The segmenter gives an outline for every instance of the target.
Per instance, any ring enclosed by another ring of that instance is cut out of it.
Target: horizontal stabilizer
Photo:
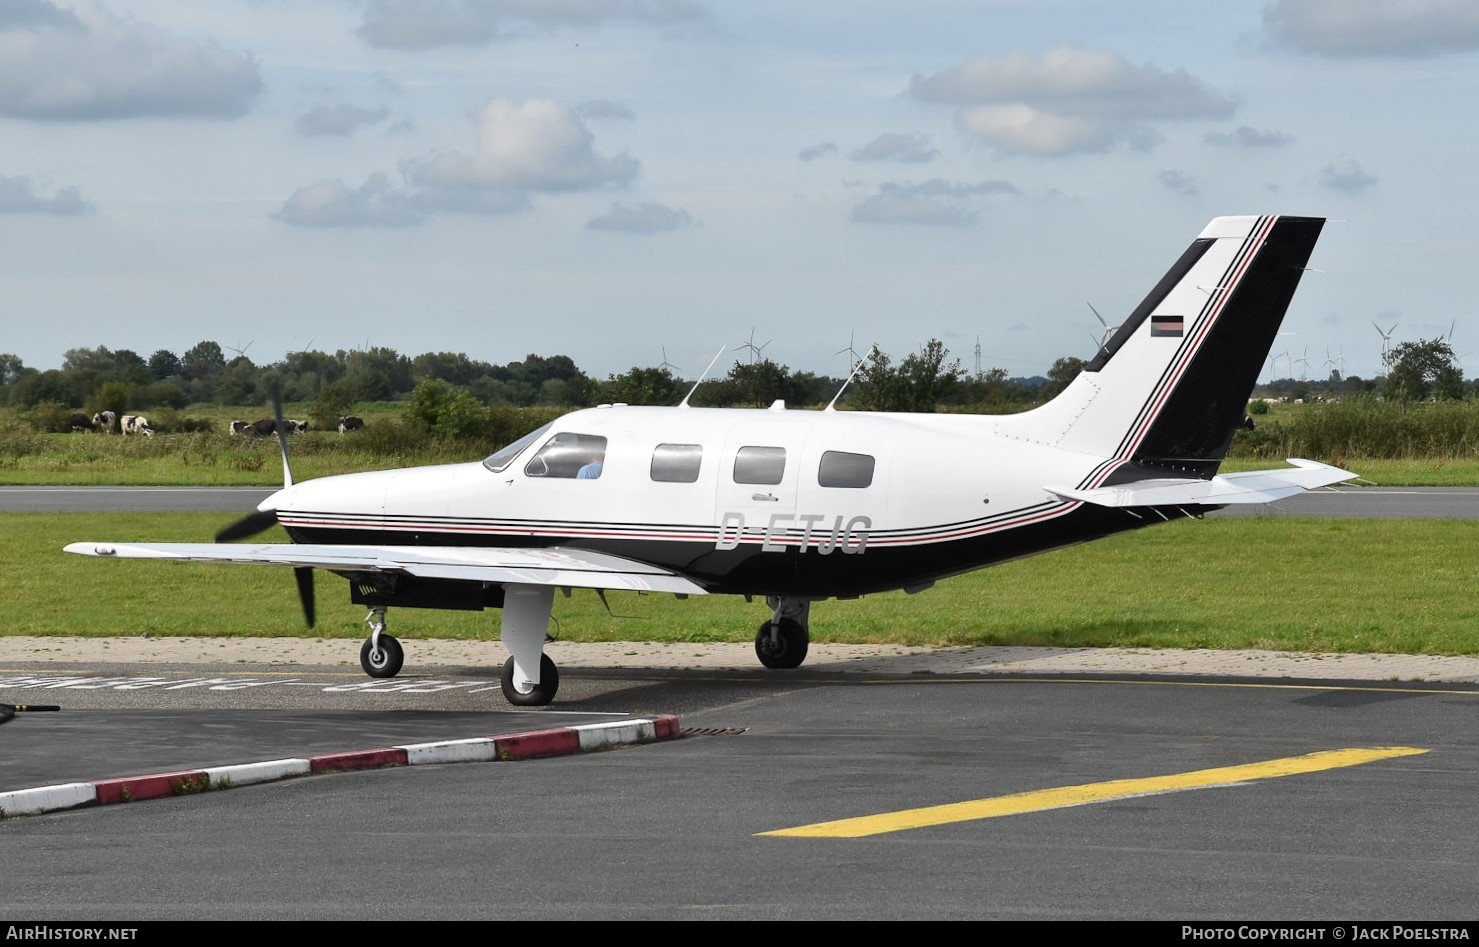
[[[1151,507],[1155,506],[1256,504],[1272,502],[1309,490],[1357,478],[1358,474],[1315,461],[1291,458],[1292,468],[1243,472],[1215,476],[1209,480],[1160,478],[1135,481],[1117,485],[1083,490],[1045,485],[1048,491],[1063,498],[1108,507]]]
[[[80,542],[67,545],[64,551],[97,557],[167,559],[316,568],[337,572],[388,572],[424,578],[697,595],[708,594],[702,586],[667,570],[638,561],[579,549],[549,548],[437,547],[300,544],[174,543],[102,543]]]

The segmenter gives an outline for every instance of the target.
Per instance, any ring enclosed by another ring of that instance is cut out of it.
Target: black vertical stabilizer
[[[1130,458],[1139,465],[1172,467],[1206,476],[1214,475],[1246,413],[1246,406],[1325,221],[1321,218],[1279,217],[1231,294],[1211,330]]]

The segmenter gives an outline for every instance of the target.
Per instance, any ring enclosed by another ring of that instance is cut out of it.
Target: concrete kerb
[[[530,760],[675,739],[682,734],[676,715],[657,715],[647,718],[580,725],[489,737],[413,744],[153,774],[63,784],[0,793],[0,819],[93,806],[184,796],[311,775],[409,765]]]

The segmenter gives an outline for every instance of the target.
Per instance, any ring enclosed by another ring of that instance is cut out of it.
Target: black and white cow
[[[97,413],[93,416],[92,421],[96,428],[100,428],[105,434],[112,434],[117,418],[116,413],[108,409]]]
[[[78,412],[71,414],[69,424],[70,430],[74,432],[79,431],[92,431],[96,429],[96,424],[84,413]]]
[[[141,433],[148,437],[152,437],[153,431],[146,417],[139,415],[124,415],[121,421],[123,434]]]
[[[246,428],[246,432],[256,436],[263,437],[273,435],[276,430],[276,423],[274,419],[270,418],[264,418],[251,423]]]
[[[343,434],[349,431],[360,430],[364,428],[364,422],[362,418],[355,416],[341,416],[338,422],[338,429],[339,433]]]
[[[234,420],[230,422],[229,430],[231,435],[239,435],[247,433],[251,430],[252,425],[247,422],[238,420]]]
[[[304,433],[308,430],[309,422],[304,420],[286,419],[286,430],[290,433]]]

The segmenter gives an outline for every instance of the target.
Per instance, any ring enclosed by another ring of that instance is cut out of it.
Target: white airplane
[[[548,705],[558,691],[558,668],[544,650],[555,589],[634,590],[688,596],[725,593],[765,598],[772,613],[755,634],[756,657],[767,668],[796,668],[806,659],[811,603],[889,591],[919,592],[944,578],[1049,550],[1235,504],[1264,503],[1357,477],[1347,470],[1297,458],[1287,468],[1221,475],[1217,473],[1319,234],[1324,218],[1245,216],[1213,219],[1068,387],[1056,399],[1024,413],[1000,416],[815,410],[695,408],[615,405],[572,411],[477,462],[340,475],[293,484],[281,427],[285,486],[209,544],[78,542],[68,552],[112,558],[154,558],[280,565],[294,568],[308,624],[313,625],[312,569],[328,570],[349,580],[351,601],[371,607],[360,663],[371,677],[393,677],[403,665],[403,648],[386,630],[386,608],[502,609],[501,639],[511,655],[501,670],[502,694],[515,706]],[[292,543],[234,544],[274,524],[284,527]]]

